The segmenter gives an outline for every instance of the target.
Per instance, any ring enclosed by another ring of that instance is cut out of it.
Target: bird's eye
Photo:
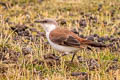
[[[44,22],[43,20],[43,23],[47,23],[46,19]]]

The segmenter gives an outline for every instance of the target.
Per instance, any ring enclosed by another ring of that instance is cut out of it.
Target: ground
[[[0,80],[120,80],[120,24],[120,0],[2,0],[0,3]],[[56,20],[60,26],[69,29],[81,37],[90,40],[104,44],[109,45],[109,47],[105,48],[98,48],[88,47],[85,49],[80,49],[72,64],[70,61],[73,55],[68,55],[61,57],[61,53],[53,49],[49,44],[45,36],[45,33],[40,24],[33,22],[36,20],[43,19],[45,18],[52,18]]]

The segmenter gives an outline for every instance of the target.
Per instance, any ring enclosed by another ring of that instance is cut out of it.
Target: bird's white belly
[[[48,41],[53,48],[61,52],[73,52],[78,50],[79,48],[70,47],[66,46],[62,46],[54,43],[49,39],[49,33],[48,35],[46,34]]]

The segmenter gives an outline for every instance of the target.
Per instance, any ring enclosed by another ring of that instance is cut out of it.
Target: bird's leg
[[[74,52],[72,57],[71,61],[72,63],[77,52]]]
[[[77,52],[78,51],[74,52],[72,57],[71,62],[73,62],[73,60]],[[63,53],[61,56],[65,56],[69,54],[72,54],[68,52]]]

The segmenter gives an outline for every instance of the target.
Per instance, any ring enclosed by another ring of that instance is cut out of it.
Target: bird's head
[[[39,23],[40,23],[42,27],[43,27],[46,32],[49,32],[57,28],[58,26],[57,22],[55,20],[51,19],[45,19],[41,20],[37,20],[34,22]]]

